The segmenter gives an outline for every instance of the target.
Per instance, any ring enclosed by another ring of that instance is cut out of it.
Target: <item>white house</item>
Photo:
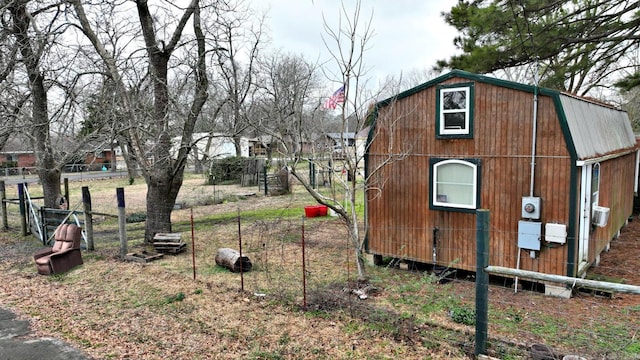
[[[236,151],[233,139],[227,136],[221,134],[211,133],[194,133],[192,137],[192,150],[189,156],[191,160],[202,160],[206,158],[211,159],[216,159],[236,156]],[[242,137],[240,141],[241,151],[241,156],[245,157],[249,157],[249,139]],[[181,141],[181,137],[174,137],[172,140],[172,154],[176,155]]]

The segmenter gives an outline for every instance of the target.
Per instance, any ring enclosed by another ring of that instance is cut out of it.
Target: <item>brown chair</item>
[[[54,237],[55,242],[52,248],[45,248],[40,250],[34,254],[34,258],[37,268],[38,273],[44,275],[56,274],[65,272],[76,266],[83,264],[80,248],[81,236],[81,228],[74,224],[61,224],[55,231]]]

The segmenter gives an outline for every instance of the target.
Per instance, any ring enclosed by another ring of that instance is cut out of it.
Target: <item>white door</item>
[[[582,173],[581,188],[580,192],[581,200],[580,237],[578,243],[578,255],[579,273],[585,268],[588,263],[589,247],[590,234],[592,229],[591,220],[593,207],[598,206],[599,198],[600,172],[600,163],[584,165],[582,168]]]

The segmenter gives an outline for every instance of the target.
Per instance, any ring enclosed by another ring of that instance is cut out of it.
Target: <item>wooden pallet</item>
[[[181,252],[186,250],[186,244],[181,239],[181,233],[159,233],[154,236],[153,246],[155,250],[161,253],[173,254],[177,254]]]
[[[128,253],[125,257],[125,260],[130,261],[145,263],[162,258],[163,254],[151,252],[143,251],[141,252]]]

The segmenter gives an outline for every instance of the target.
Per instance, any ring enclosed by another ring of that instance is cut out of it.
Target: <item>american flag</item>
[[[344,102],[345,98],[344,90],[344,86],[343,86],[336,90],[330,98],[324,103],[323,107],[326,109],[336,109],[337,105]]]

